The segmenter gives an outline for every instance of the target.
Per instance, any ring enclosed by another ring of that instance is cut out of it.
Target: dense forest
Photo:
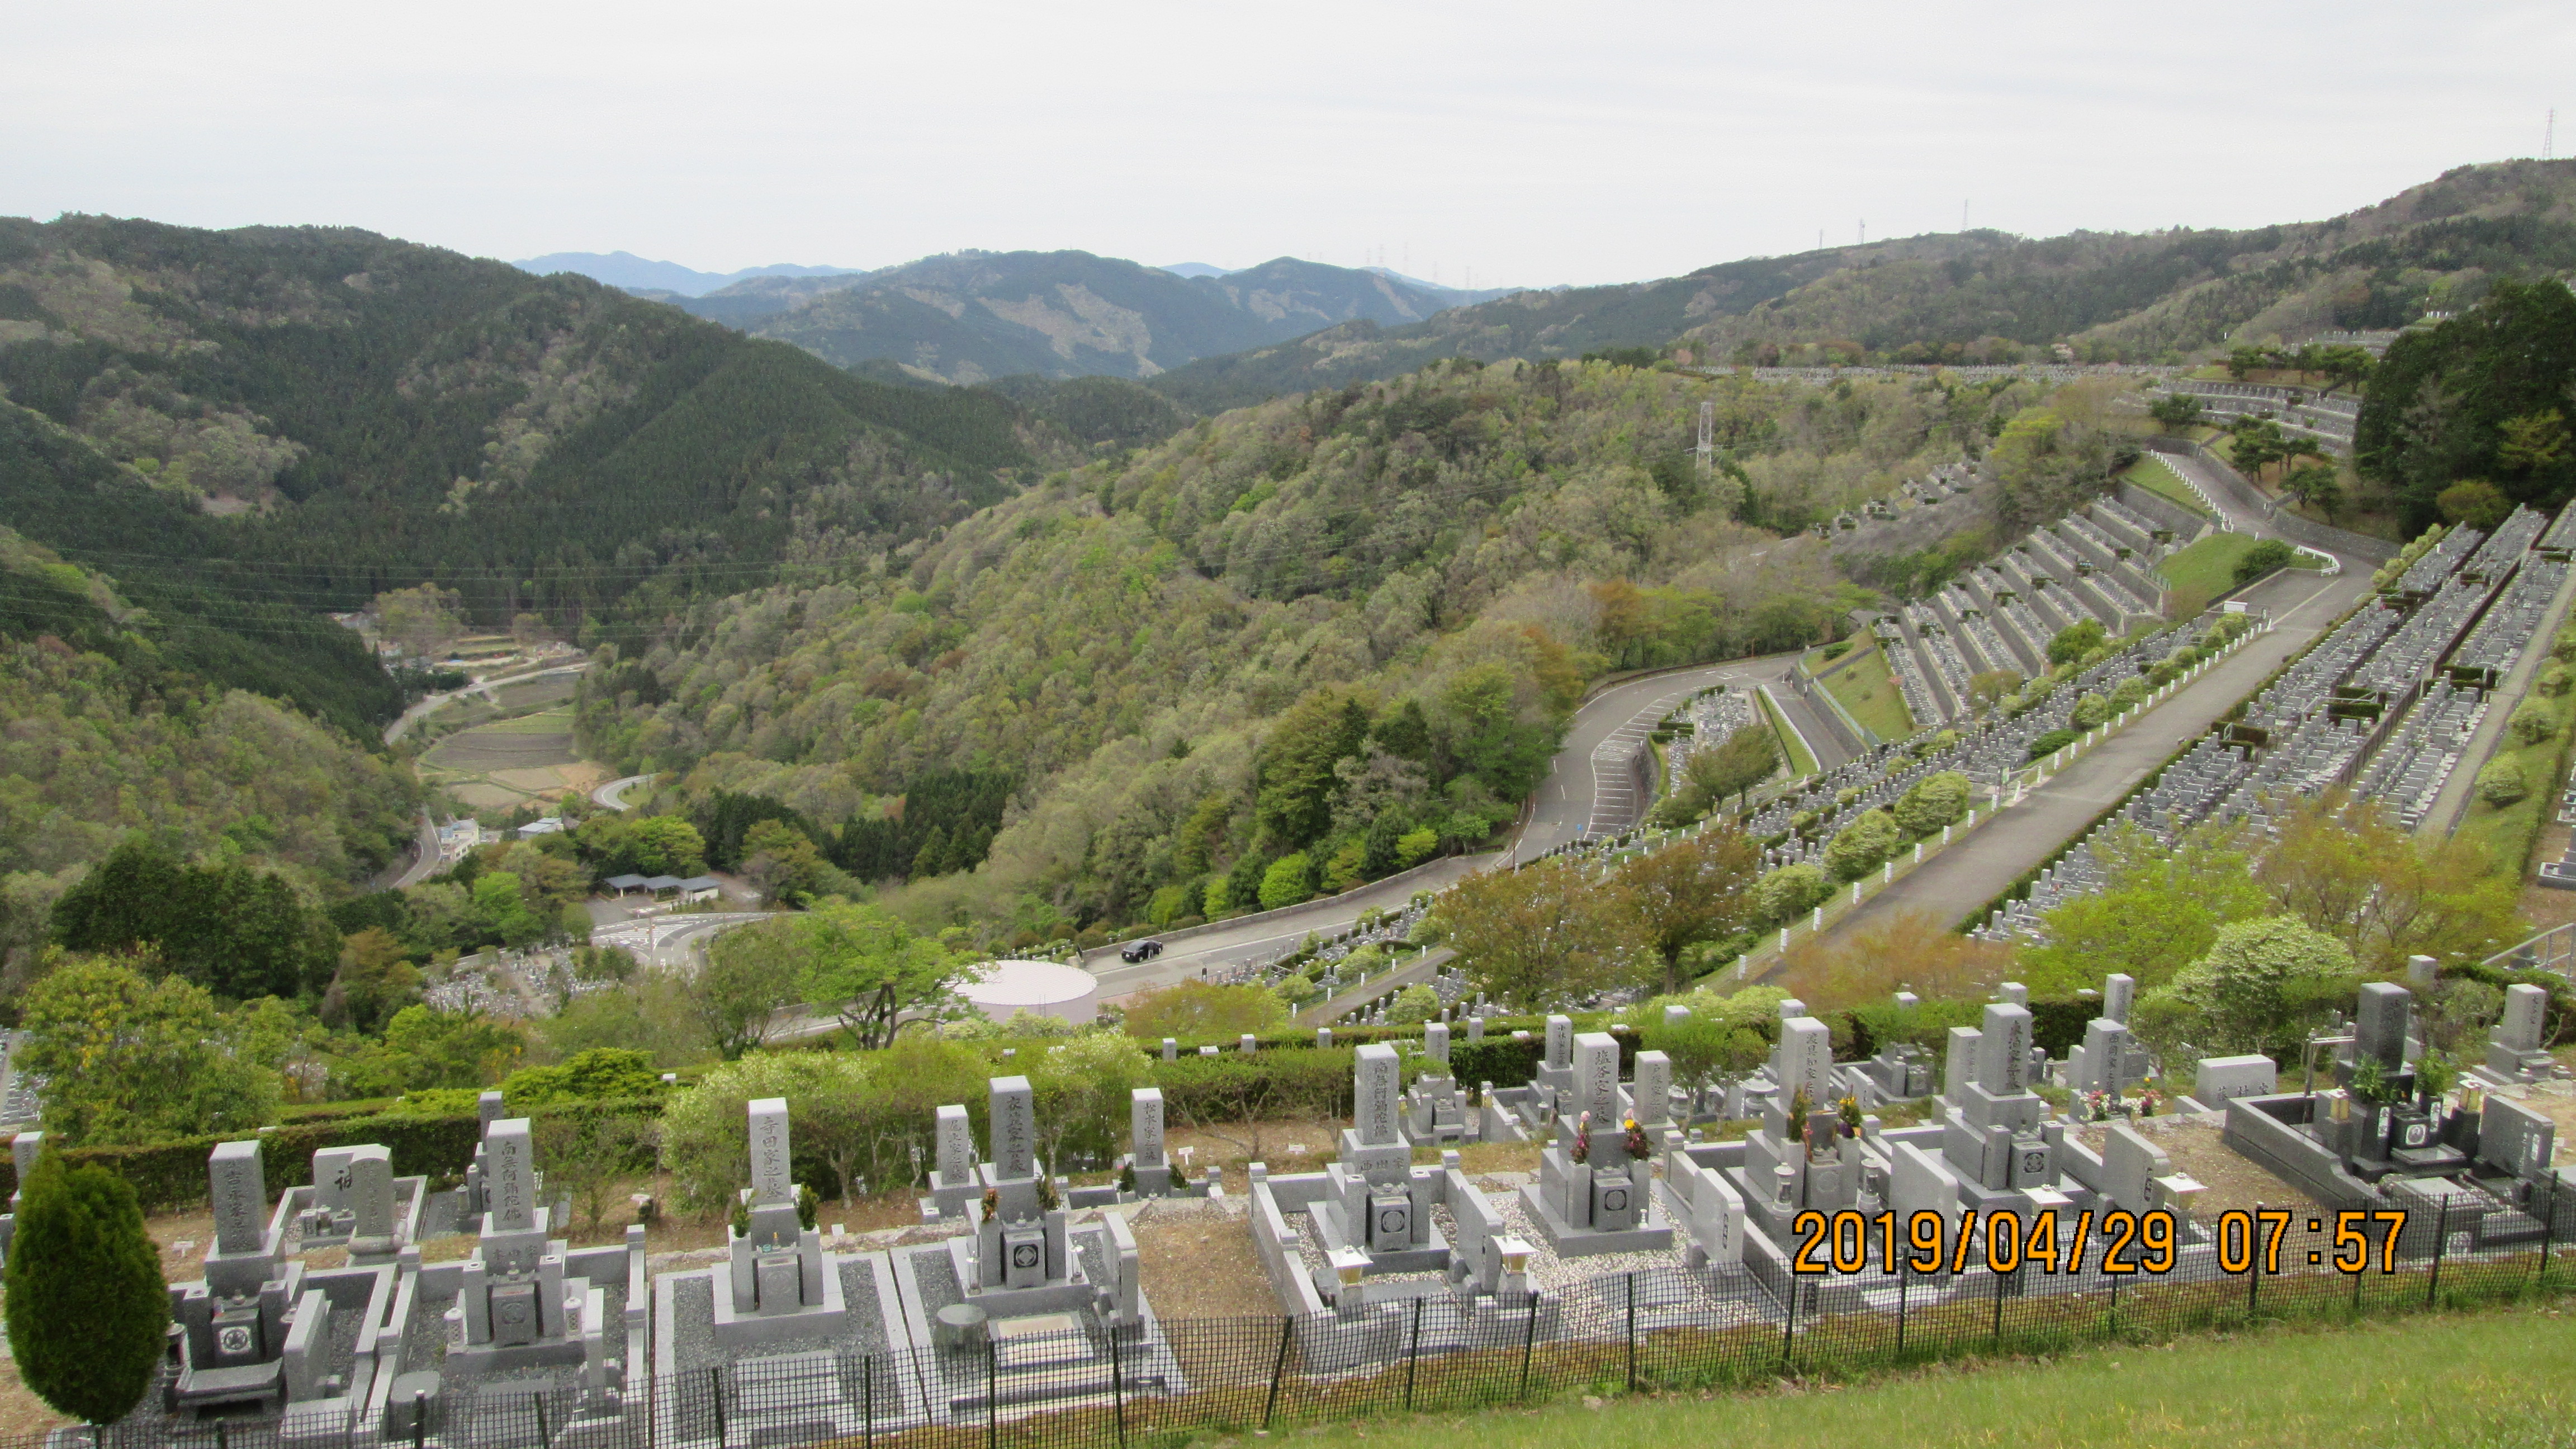
[[[347,229],[252,228],[222,233],[75,215],[48,224],[0,219],[0,384],[11,401],[89,442],[117,477],[66,484],[110,494],[139,484],[200,516],[188,526],[125,527],[26,495],[11,457],[0,522],[118,575],[145,573],[307,610],[356,608],[384,589],[435,578],[487,623],[534,611],[568,634],[633,637],[681,599],[760,584],[782,563],[898,545],[1003,497],[1033,468],[1081,456],[1059,434],[995,393],[885,386],[571,275],[546,277]]]
[[[2395,340],[2373,375],[2356,426],[2356,463],[2368,476],[2391,487],[2414,527],[2461,515],[2456,487],[2483,488],[2503,506],[2519,502],[2552,509],[2576,493],[2576,447],[2571,447],[2568,413],[2576,408],[2576,294],[2558,280],[2526,285],[2501,280],[2481,304],[2435,327],[2413,330]]]
[[[839,857],[864,878],[912,877],[903,901],[923,919],[988,918],[1035,930],[1059,921],[1171,920],[1319,891],[1481,840],[1542,774],[1570,706],[1600,671],[1785,649],[1831,636],[1862,593],[1819,540],[1780,535],[2003,435],[2044,398],[2031,383],[1962,387],[1939,381],[1777,388],[1603,363],[1449,364],[1394,382],[1316,394],[1202,421],[1157,447],[1062,474],[844,582],[763,590],[694,610],[682,635],[616,660],[584,689],[579,725],[591,750],[621,767],[680,772],[679,804],[727,793],[767,796],[851,839],[940,771],[1010,770],[1018,787],[981,868],[928,874],[901,851]],[[1701,400],[1714,403],[1729,462],[1705,472],[1687,454]],[[2069,455],[2050,454],[2027,469],[2039,489]]]

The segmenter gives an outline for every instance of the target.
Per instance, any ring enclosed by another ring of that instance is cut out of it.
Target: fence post
[[[998,1441],[998,1340],[988,1335],[986,1339],[987,1359],[987,1449],[994,1449]]]
[[[1904,1350],[1906,1332],[1908,1273],[1905,1267],[1900,1264],[1896,1269],[1899,1280],[1899,1293],[1895,1349],[1897,1357],[1901,1361]]]
[[[1112,1362],[1113,1415],[1119,1449],[1125,1449],[1127,1439],[1123,1405],[1123,1357],[1120,1333],[1114,1326],[1107,1335]]]
[[[1785,1296],[1786,1312],[1784,1318],[1784,1330],[1782,1352],[1782,1364],[1784,1372],[1788,1371],[1792,1361],[1792,1349],[1799,1283],[1794,1276],[1789,1279]]]
[[[543,1392],[530,1395],[535,1414],[538,1445],[545,1446],[550,1440],[545,1412]]]
[[[718,1442],[723,1443],[726,1437],[726,1430],[724,1421],[722,1368],[718,1366],[710,1366],[709,1370]]]
[[[1993,1305],[1993,1347],[1996,1352],[2000,1352],[2001,1326],[2004,1292],[2004,1275],[1998,1273],[1993,1275],[1996,1283]]]
[[[1636,1353],[1637,1344],[1636,1325],[1636,1273],[1632,1271],[1626,1275],[1626,1352],[1627,1388],[1630,1393],[1635,1393],[1637,1386]]]
[[[2550,1204],[2547,1213],[2543,1216],[2544,1236],[2535,1279],[2535,1287],[2545,1286],[2551,1258],[2554,1252],[2554,1231],[2556,1222],[2559,1178],[2554,1173],[2551,1179]]]
[[[873,1433],[873,1355],[863,1357],[863,1449],[872,1445]]]
[[[1423,1299],[1418,1297],[1413,1300],[1413,1308],[1409,1339],[1405,1388],[1405,1407],[1408,1413],[1412,1411],[1415,1399],[1415,1387],[1419,1353]]]
[[[1271,1425],[1293,1334],[1295,1319],[1283,1319],[1281,1337],[1274,1364],[1274,1371],[1264,1410],[1263,1427],[1265,1432]]]
[[[1532,1288],[1529,1292],[1527,1318],[1525,1326],[1524,1359],[1521,1367],[1519,1387],[1516,1398],[1525,1399],[1533,1353],[1540,1291]]]
[[[2447,1241],[2447,1196],[2437,1202],[2437,1232],[2432,1266],[2428,1279],[2426,1307],[2434,1306],[2437,1300],[2438,1284]]]

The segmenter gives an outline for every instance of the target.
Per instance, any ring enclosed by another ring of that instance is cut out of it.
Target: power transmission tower
[[[2554,139],[2555,109],[2551,108],[2548,113],[2544,136],[2544,142],[2541,159],[2545,161],[2554,159]]]
[[[1699,413],[1696,452],[1700,472],[1704,478],[1713,474],[1715,454],[1714,433],[1714,401],[1703,400]]]

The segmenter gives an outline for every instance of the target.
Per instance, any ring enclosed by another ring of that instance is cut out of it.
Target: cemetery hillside
[[[2576,161],[2467,165],[2347,215],[2245,230],[1933,234],[1726,262],[1662,282],[1494,293],[1285,257],[1237,272],[1056,251],[955,252],[878,270],[779,264],[721,273],[580,252],[513,266],[351,229],[0,219],[0,1449],[787,1449],[808,1444],[1097,1449],[1392,1432],[1628,1440],[2564,1443],[2576,1206]]]

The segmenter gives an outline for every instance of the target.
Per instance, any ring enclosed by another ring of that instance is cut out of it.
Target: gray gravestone
[[[1026,1076],[990,1078],[989,1116],[995,1173],[1001,1179],[1026,1178],[1035,1175],[1033,1090]]]
[[[312,1157],[312,1205],[316,1208],[334,1213],[347,1209],[350,1186],[349,1165],[354,1147],[336,1147],[317,1150]]]
[[[1485,1019],[1481,1014],[1468,1018],[1468,1039],[1470,1043],[1480,1043],[1484,1039]]]
[[[1427,1025],[1425,1031],[1425,1056],[1439,1065],[1437,1075],[1447,1075],[1450,1053],[1450,1031],[1447,1025],[1435,1022]]]
[[[1660,1051],[1641,1051],[1635,1059],[1633,1088],[1631,1094],[1634,1113],[1641,1126],[1654,1127],[1669,1119],[1671,1068],[1668,1055]]]
[[[1178,1044],[1175,1038],[1165,1037],[1162,1042],[1162,1058],[1167,1062],[1176,1061],[1178,1057]]]
[[[1803,1015],[1783,1022],[1773,1064],[1782,1096],[1780,1105],[1785,1112],[1798,1091],[1806,1092],[1811,1109],[1831,1102],[1831,1049],[1830,1028],[1818,1019]]]
[[[1689,1008],[1679,1005],[1667,1005],[1663,1011],[1663,1024],[1668,1030],[1689,1019],[1691,1015]]]
[[[2134,999],[2135,979],[2129,975],[2115,973],[2106,978],[2102,1011],[2104,1017],[2124,1023],[2128,1021]]]
[[[223,1142],[213,1150],[208,1166],[217,1251],[226,1254],[253,1254],[264,1250],[266,1202],[259,1142],[255,1140]]]
[[[783,1096],[752,1100],[748,1105],[749,1149],[754,1207],[796,1202],[797,1195],[791,1172],[788,1105]]]
[[[486,1191],[491,1227],[494,1232],[524,1231],[535,1227],[535,1183],[530,1122],[524,1117],[493,1122],[486,1131],[487,1168]]]
[[[2171,1172],[2168,1156],[2125,1121],[2113,1122],[2105,1138],[2102,1151],[2102,1193],[2115,1207],[2141,1213],[2151,1207],[2150,1182]]]
[[[2003,982],[1998,989],[2003,1004],[2027,1006],[2029,994],[2027,986],[2018,982]]]
[[[1545,1065],[1562,1068],[1570,1065],[1574,1033],[1571,1018],[1563,1015],[1550,1015],[1545,1022]]]
[[[1164,1137],[1164,1100],[1159,1087],[1134,1088],[1131,1093],[1131,1147],[1136,1168],[1152,1168],[1165,1166]]]
[[[2196,1069],[2193,1098],[2207,1107],[2218,1107],[2235,1098],[2273,1094],[2277,1089],[2277,1066],[2267,1055],[2242,1055],[2202,1058]]]
[[[503,1120],[505,1108],[503,1093],[497,1090],[485,1090],[478,1095],[478,1115],[480,1127],[486,1130],[496,1122]]]
[[[1400,1059],[1393,1045],[1385,1043],[1369,1043],[1357,1048],[1355,1068],[1355,1124],[1360,1144],[1368,1146],[1388,1145],[1399,1141],[1398,1102],[1400,1090]]]
[[[969,1112],[961,1103],[938,1106],[935,1116],[936,1182],[943,1186],[961,1186],[973,1181],[974,1150]]]
[[[1573,1044],[1573,1085],[1578,1110],[1592,1114],[1594,1129],[1600,1130],[1615,1122],[1617,1115],[1619,1074],[1619,1052],[1616,1039],[1603,1031],[1576,1034]]]
[[[2388,982],[2366,982],[2361,986],[2355,1026],[2355,1059],[2375,1058],[2386,1072],[2402,1071],[2412,996],[2405,988]]]
[[[2481,1112],[2478,1157],[2527,1181],[2536,1182],[2548,1174],[2554,1151],[2555,1124],[2550,1119],[2514,1101],[2490,1093]]]
[[[2544,987],[2528,984],[2513,984],[2506,989],[2503,1011],[2493,1038],[2496,1044],[2521,1053],[2540,1051],[2548,995]]]
[[[1944,1099],[1951,1105],[1963,1105],[1966,1100],[1965,1089],[1975,1078],[1978,1047],[1981,1034],[1976,1028],[1953,1027],[1948,1030],[1943,1091]]]
[[[2008,1002],[1988,1004],[1984,1009],[1977,1048],[1976,1081],[1996,1096],[2017,1095],[2027,1090],[2033,1017],[2024,1005]]]
[[[394,1233],[394,1186],[389,1149],[378,1144],[350,1148],[347,1163],[347,1206],[353,1215],[352,1232],[353,1239],[388,1238]]]

